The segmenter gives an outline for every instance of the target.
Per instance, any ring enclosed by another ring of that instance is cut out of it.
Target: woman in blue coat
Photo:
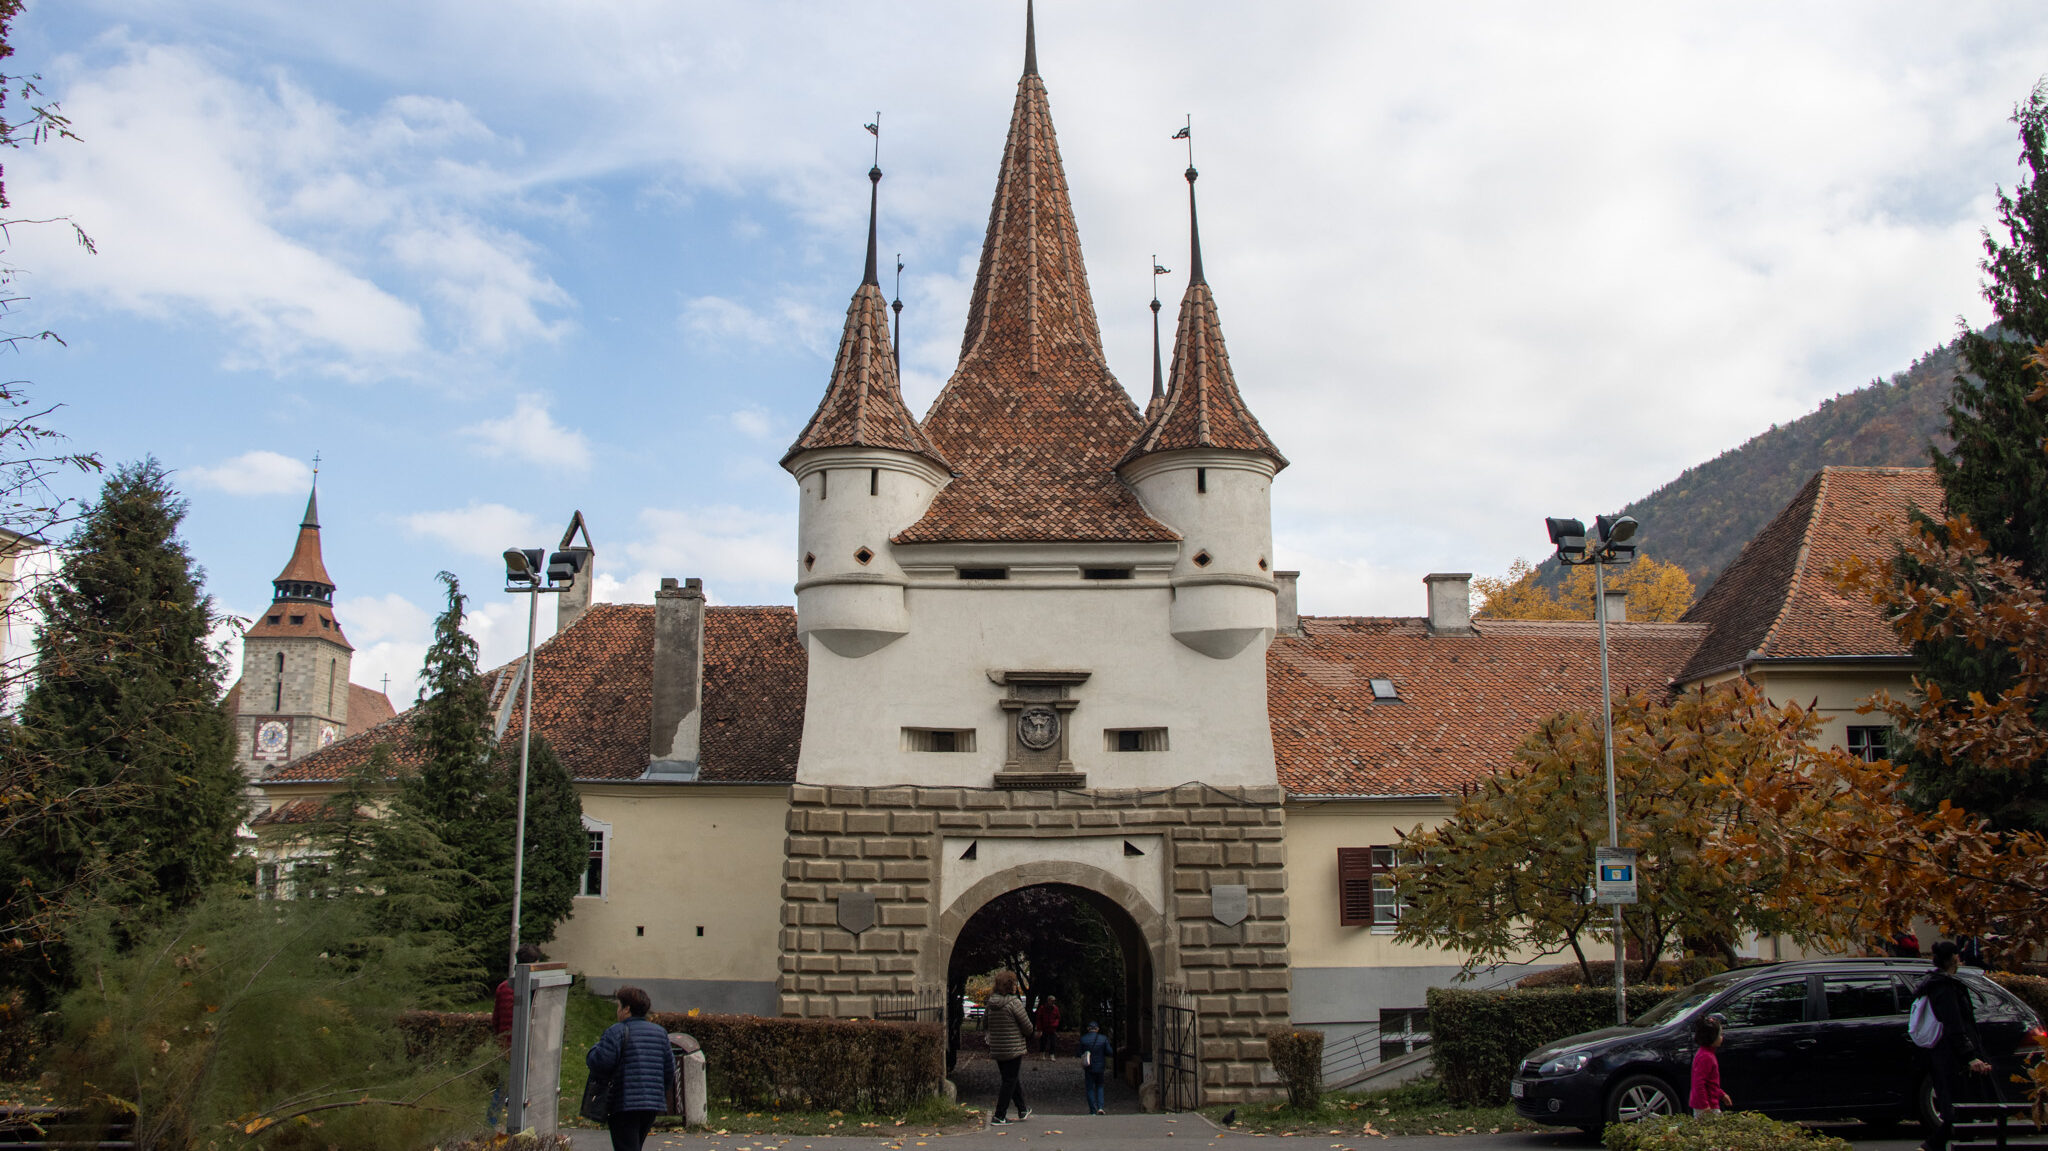
[[[608,1125],[613,1151],[640,1151],[656,1117],[667,1105],[667,1086],[675,1074],[674,1054],[666,1030],[646,1017],[651,1005],[646,991],[627,985],[616,992],[619,1022],[607,1029],[585,1057],[590,1073],[612,1077]]]

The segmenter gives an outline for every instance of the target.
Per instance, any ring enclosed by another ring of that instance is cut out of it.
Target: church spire
[[[331,603],[335,585],[324,566],[317,506],[317,470],[291,558],[273,582],[276,599]]]
[[[1182,449],[1205,448],[1243,451],[1265,456],[1283,469],[1288,463],[1247,408],[1236,385],[1223,339],[1214,296],[1203,272],[1195,198],[1196,170],[1191,163],[1184,174],[1189,186],[1190,222],[1190,277],[1180,308],[1172,365],[1164,398],[1148,407],[1145,427],[1123,458],[1124,465],[1146,455]]]
[[[818,409],[781,461],[786,468],[803,452],[822,448],[855,447],[881,448],[919,455],[943,466],[945,461],[921,429],[901,398],[898,365],[889,332],[891,311],[879,287],[877,235],[878,188],[882,175],[878,164],[870,169],[871,209],[864,277],[851,300],[831,378]],[[878,136],[879,113],[876,124],[867,127]]]
[[[1027,0],[1027,13],[1024,68],[1023,72],[1024,76],[1036,76],[1038,73],[1035,46],[1035,25],[1033,0]]]
[[[1152,390],[1146,409],[1146,419],[1150,418],[1164,398],[1165,392],[1163,378],[1159,318],[1162,307],[1159,297],[1157,282],[1159,276],[1170,271],[1159,264],[1156,254],[1153,258],[1152,273],[1154,291],[1149,306],[1153,316],[1154,339],[1153,351]]]

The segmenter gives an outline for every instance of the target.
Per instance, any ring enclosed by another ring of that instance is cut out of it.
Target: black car
[[[1725,1037],[1718,1052],[1723,1086],[1738,1110],[1759,1111],[1778,1118],[1857,1118],[1883,1122],[1932,1117],[1932,1086],[1925,1053],[1906,1036],[1914,986],[1933,970],[1926,960],[1858,959],[1790,962],[1745,967],[1708,978],[1674,994],[1629,1025],[1582,1034],[1549,1045],[1524,1058],[1510,1084],[1517,1113],[1533,1121],[1597,1131],[1607,1123],[1687,1110],[1695,1018],[1712,1011],[1726,1017]],[[1992,1058],[1993,1078],[2008,1098],[2024,1088],[2010,1082],[2041,1030],[2041,1021],[2022,1001],[1975,970],[1963,968],[1979,1030]]]

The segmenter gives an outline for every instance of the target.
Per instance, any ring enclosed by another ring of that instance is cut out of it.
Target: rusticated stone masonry
[[[1220,788],[1194,784],[1158,791],[799,786],[793,786],[787,826],[779,1009],[786,1015],[851,1017],[873,1015],[878,999],[942,987],[950,948],[967,918],[996,895],[1035,883],[1062,882],[1099,891],[1129,912],[1151,951],[1153,977],[1188,990],[1197,1012],[1203,1104],[1271,1097],[1278,1088],[1264,1050],[1266,1030],[1289,1022],[1288,915],[1281,793],[1277,787]],[[946,839],[1029,840],[1028,862],[955,891],[947,891],[941,845]],[[1081,842],[1107,837],[1154,837],[1167,848],[1154,881],[1161,907],[1137,885],[1081,861]],[[1217,920],[1210,893],[1216,885],[1247,887],[1243,922],[1227,926]],[[840,927],[840,896],[855,893],[873,896],[873,925],[857,934]]]

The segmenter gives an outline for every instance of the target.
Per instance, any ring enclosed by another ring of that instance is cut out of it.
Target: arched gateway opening
[[[1111,1110],[1135,1108],[1138,1085],[1150,1077],[1154,983],[1163,957],[1154,954],[1162,945],[1160,916],[1137,892],[1119,890],[1120,898],[1079,882],[1034,882],[1013,875],[1006,883],[981,885],[957,901],[942,923],[949,1030],[949,1064],[966,1103],[993,1104],[997,1077],[986,1050],[981,1013],[989,975],[1002,968],[1017,972],[1027,1007],[1034,1012],[1051,996],[1061,1013],[1054,1054],[1042,1053],[1036,1036],[1024,1065],[1025,1090],[1033,1108],[1050,1114],[1083,1111],[1082,1074],[1074,1049],[1085,1024],[1097,1021],[1116,1049],[1107,1096]],[[1123,887],[1106,875],[1102,887]]]

